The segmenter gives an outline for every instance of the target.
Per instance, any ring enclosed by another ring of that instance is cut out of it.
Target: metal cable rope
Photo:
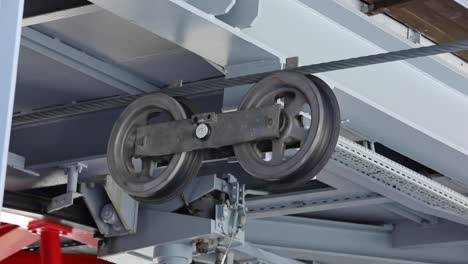
[[[307,74],[312,74],[378,64],[429,56],[452,52],[456,52],[468,50],[468,40],[462,40],[424,47],[408,49],[353,58],[309,65],[287,70]],[[40,110],[32,113],[20,114],[14,116],[12,122],[13,128],[28,126],[53,121],[51,120],[63,119],[72,116],[116,108],[123,107],[145,94],[139,95],[127,95],[101,99],[78,103],[75,104]],[[156,91],[173,96],[185,96],[215,92],[220,92],[225,88],[255,83],[273,72],[262,73],[238,77],[229,79],[221,78],[212,79],[194,82],[186,84],[179,88],[166,88]]]

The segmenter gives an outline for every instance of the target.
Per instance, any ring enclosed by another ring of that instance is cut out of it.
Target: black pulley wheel
[[[250,143],[239,144],[234,146],[234,152],[241,166],[251,175],[260,181],[261,185],[270,190],[275,191],[285,190],[297,187],[311,179],[322,169],[332,154],[338,139],[340,124],[340,117],[338,104],[336,98],[328,85],[318,78],[291,72],[281,72],[270,75],[258,82],[245,96],[239,108],[241,110],[256,108],[277,104],[283,105],[280,120],[280,137],[276,139]]]
[[[137,127],[150,124],[178,120],[188,118],[183,106],[170,96],[162,94],[153,94],[139,98],[127,107],[122,113],[114,126],[109,139],[107,153],[109,171],[115,182],[125,191],[136,199],[142,201],[163,202],[179,194],[183,188],[199,170],[202,162],[202,154],[198,151],[193,151],[154,157],[136,157],[134,153]]]

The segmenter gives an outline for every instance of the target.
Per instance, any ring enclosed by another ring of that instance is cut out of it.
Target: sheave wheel
[[[190,180],[193,176],[197,174],[201,165],[202,157],[200,151],[192,151],[169,155],[152,157],[136,157],[134,154],[136,131],[138,127],[150,124],[178,120],[187,118],[187,114],[183,106],[170,96],[162,94],[151,94],[138,99],[131,104],[124,110],[114,126],[108,144],[107,154],[110,173],[115,182],[125,191],[138,200],[142,201],[163,202],[179,194],[183,188]]]
[[[338,104],[336,98],[328,85],[317,77],[290,72],[279,72],[264,78],[251,89],[244,98],[239,108],[241,110],[256,108],[276,104],[282,105],[282,110],[280,122],[280,137],[276,139],[250,143],[243,143],[234,146],[234,152],[240,164],[249,174],[258,179],[263,186],[273,191],[285,190],[297,187],[315,176],[324,166],[330,157],[336,145],[339,133],[340,123],[340,117]]]

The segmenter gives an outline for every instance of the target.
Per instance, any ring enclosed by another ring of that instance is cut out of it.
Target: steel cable
[[[287,70],[306,74],[310,74],[347,69],[390,62],[405,60],[459,51],[468,50],[468,40],[457,41],[424,47],[408,49],[353,58],[315,64],[300,67]],[[123,107],[129,104],[139,97],[146,94],[139,95],[126,95],[94,100],[75,104],[40,110],[31,113],[19,114],[14,115],[12,122],[12,127],[17,128],[36,125],[45,123],[59,119],[63,119],[72,116],[105,110]],[[178,88],[164,88],[158,91],[173,96],[187,96],[206,93],[219,92],[226,88],[255,83],[273,72],[266,72],[257,74],[250,75],[227,79],[223,78],[218,78],[194,82],[186,84]]]

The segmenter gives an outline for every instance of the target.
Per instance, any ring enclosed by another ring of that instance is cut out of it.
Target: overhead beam
[[[405,248],[419,246],[419,247],[426,246],[424,247],[430,246],[439,247],[443,245],[446,246],[450,246],[458,244],[468,244],[468,227],[444,220],[440,220],[437,224],[428,224],[422,225],[405,221],[395,223],[395,228],[392,234],[392,243],[394,247]]]
[[[395,248],[392,244],[392,236],[393,228],[389,226],[380,226],[356,224],[338,222],[294,217],[278,217],[267,219],[254,219],[247,222],[246,233],[246,240],[254,246],[289,258],[328,263],[369,264],[392,264],[396,263],[413,264],[431,263],[458,264],[466,262],[466,245],[453,245],[449,247],[431,246],[427,247]]]
[[[192,1],[177,0],[167,0],[163,1],[143,0],[138,1],[128,0],[90,0],[95,4],[139,26],[205,58],[214,63],[223,67],[243,64],[246,68],[250,62],[255,64],[262,62],[269,65],[260,69],[265,71],[272,70],[278,70],[284,62],[286,57],[274,49],[243,33],[238,29],[231,26],[216,18],[211,14],[201,10],[202,6],[197,4],[198,7],[191,5]],[[219,1],[193,1],[203,3],[210,7],[220,5]],[[255,67],[251,67],[253,72]]]
[[[103,10],[97,6],[92,4],[87,4],[89,5],[80,6],[58,11],[54,11],[42,14],[32,16],[24,18],[22,22],[23,27],[35,25],[53,21],[72,17],[97,12]]]
[[[126,93],[135,94],[157,91],[159,87],[149,83],[140,77],[130,73],[110,63],[98,59],[72,47],[64,43],[57,39],[52,38],[38,31],[31,28],[24,28],[22,34],[21,45],[32,50],[57,61],[65,65],[105,83],[110,85]]]

